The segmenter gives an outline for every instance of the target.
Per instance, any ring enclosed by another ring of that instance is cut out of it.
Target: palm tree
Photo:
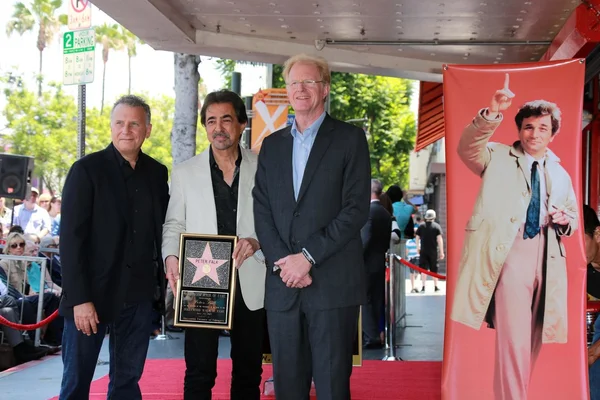
[[[14,12],[6,27],[6,33],[9,37],[15,32],[22,35],[26,32],[32,31],[37,25],[38,29],[37,47],[39,53],[38,97],[42,95],[42,67],[43,51],[58,31],[61,25],[66,25],[68,16],[64,15],[56,16],[55,13],[62,5],[62,0],[32,0],[28,8],[23,2],[17,2],[14,6]]]
[[[173,165],[176,165],[194,156],[196,152],[196,139],[198,119],[199,97],[199,90],[200,76],[198,71],[198,67],[201,61],[199,56],[195,55],[179,53],[174,53],[175,108],[171,136],[172,153]]]
[[[128,94],[132,93],[131,92],[131,59],[137,55],[137,51],[136,46],[138,43],[143,45],[143,42],[137,38],[138,37],[122,26],[121,27],[121,34],[124,46],[127,50],[128,56],[128,72],[129,76],[128,81]]]
[[[123,39],[119,30],[119,24],[112,24],[110,25],[105,23],[102,25],[95,28],[96,38],[96,42],[102,45],[103,70],[102,81],[102,86],[101,115],[104,107],[105,93],[106,64],[107,64],[109,52],[111,49],[116,50],[122,50],[124,47]]]

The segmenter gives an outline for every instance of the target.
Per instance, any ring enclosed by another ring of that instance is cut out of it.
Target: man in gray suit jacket
[[[267,270],[265,301],[270,342],[273,357],[275,392],[277,398],[288,400],[308,400],[312,377],[320,400],[349,400],[353,345],[357,330],[359,307],[366,302],[366,279],[360,231],[369,216],[370,182],[370,161],[365,133],[359,128],[331,118],[324,110],[324,103],[330,88],[329,66],[323,58],[304,55],[291,57],[285,64],[284,71],[289,100],[296,113],[295,124],[266,137],[261,148],[253,193],[256,232],[266,258]]]

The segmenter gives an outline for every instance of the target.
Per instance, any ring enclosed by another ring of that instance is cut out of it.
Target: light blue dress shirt
[[[324,111],[319,118],[315,121],[302,132],[297,129],[296,120],[294,120],[291,130],[291,134],[294,140],[293,145],[293,181],[295,198],[297,201],[307,162],[313,145],[318,131],[327,114]]]

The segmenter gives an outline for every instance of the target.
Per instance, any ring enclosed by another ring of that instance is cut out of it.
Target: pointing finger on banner
[[[510,78],[509,77],[509,73],[505,73],[505,78],[503,90],[508,98],[511,98],[515,96],[513,92],[509,89],[509,82]]]

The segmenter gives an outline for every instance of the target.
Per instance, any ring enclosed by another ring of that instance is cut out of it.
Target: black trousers
[[[380,321],[383,314],[385,299],[385,265],[384,269],[374,272],[369,272],[367,276],[367,304],[363,308],[363,319],[362,323],[363,341],[366,344],[376,344],[381,343],[380,338]]]
[[[235,298],[233,321],[233,326],[230,337],[231,341],[231,357],[233,365],[231,391],[231,400],[259,400],[262,369],[262,351],[265,320],[265,309],[250,311],[243,300],[238,276]],[[201,329],[187,328],[185,332],[185,340],[184,349],[186,365],[186,370],[184,382],[184,400],[210,400],[217,373],[217,364],[219,337],[220,330],[214,329]]]

